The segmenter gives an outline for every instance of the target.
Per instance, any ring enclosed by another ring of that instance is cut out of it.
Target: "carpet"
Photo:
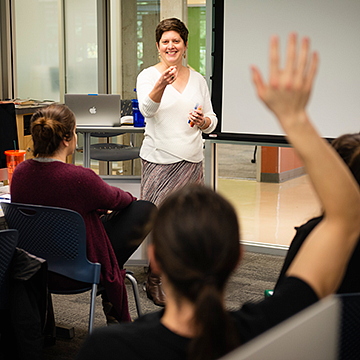
[[[250,301],[258,301],[264,298],[264,290],[273,288],[281,268],[284,258],[280,256],[252,253],[246,253],[240,266],[231,277],[226,289],[226,305],[229,310],[237,309],[244,303]],[[90,292],[77,295],[53,295],[53,299],[56,324],[66,327],[74,327],[75,331],[75,336],[71,339],[57,338],[55,345],[44,349],[44,360],[63,360],[74,359],[77,353],[88,333],[88,322],[90,303]],[[147,299],[143,286],[147,276],[145,269],[142,267],[128,267],[127,269],[133,271],[138,283],[141,300],[143,314],[161,309]],[[106,321],[102,309],[101,298],[99,295],[96,300],[95,321],[94,328],[106,326]],[[132,319],[136,319],[137,315],[133,294],[130,283],[127,285],[130,313]]]

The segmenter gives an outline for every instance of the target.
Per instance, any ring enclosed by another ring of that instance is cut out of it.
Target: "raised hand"
[[[166,86],[172,84],[176,79],[178,75],[178,71],[177,66],[170,66],[163,72],[159,79],[159,83],[163,86]]]
[[[253,80],[259,97],[264,103],[276,116],[285,131],[288,140],[296,150],[303,162],[324,210],[324,217],[320,224],[309,235],[287,272],[287,276],[295,276],[308,283],[320,298],[334,292],[340,284],[348,262],[353,250],[357,243],[360,230],[360,198],[359,187],[349,169],[333,148],[323,139],[319,137],[305,110],[312,88],[318,64],[318,57],[316,53],[309,54],[309,38],[303,38],[299,52],[297,52],[297,35],[291,32],[288,42],[286,60],[284,69],[280,69],[278,37],[272,37],[270,44],[270,73],[268,83],[264,82],[258,69],[253,65],[252,70]]]
[[[155,102],[160,103],[163,94],[166,87],[174,83],[178,76],[178,69],[176,65],[167,68],[160,76],[151,92],[149,93],[149,97]]]

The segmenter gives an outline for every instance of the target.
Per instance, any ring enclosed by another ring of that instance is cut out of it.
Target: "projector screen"
[[[331,139],[348,132],[360,132],[360,0],[215,0],[213,11],[213,54],[212,97],[214,109],[220,120],[216,132],[212,137],[247,140],[268,141],[283,139],[283,132],[274,117],[258,99],[251,79],[250,64],[258,65],[267,82],[268,76],[268,61],[269,39],[274,33],[280,36],[281,59],[283,63],[288,35],[291,30],[297,32],[299,39],[304,36],[309,36],[311,40],[311,48],[318,51],[320,60],[315,85],[308,106],[308,112],[321,136]]]

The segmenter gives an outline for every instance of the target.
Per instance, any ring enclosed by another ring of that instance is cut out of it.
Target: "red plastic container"
[[[25,160],[26,151],[24,150],[6,150],[5,153],[7,161],[8,180],[10,185],[13,172],[14,171],[16,166],[21,162]]]

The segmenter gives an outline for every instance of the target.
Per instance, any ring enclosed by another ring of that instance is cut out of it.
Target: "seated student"
[[[354,134],[346,134],[339,137],[332,141],[332,145],[350,169],[358,184],[360,184],[360,136],[359,132]],[[291,243],[274,290],[276,291],[279,285],[285,278],[287,270],[307,237],[316,227],[320,223],[324,216],[324,213],[321,216],[315,217],[299,227],[296,227],[296,234]],[[360,243],[359,241],[347,266],[346,272],[340,286],[337,290],[337,293],[351,293],[360,292]]]
[[[297,63],[296,34],[290,34],[286,66],[284,70],[279,70],[278,38],[271,39],[270,62],[270,85],[264,83],[257,68],[252,67],[253,79],[259,97],[277,117],[289,139],[302,159],[324,208],[326,215],[315,231],[311,233],[288,270],[284,281],[274,295],[256,304],[246,304],[240,310],[228,312],[224,307],[224,289],[228,278],[241,259],[241,252],[239,244],[239,231],[236,213],[229,203],[210,189],[196,185],[182,189],[168,197],[161,206],[154,221],[152,234],[153,244],[149,246],[149,257],[154,271],[161,275],[167,296],[166,305],[163,311],[146,315],[130,324],[121,324],[110,328],[96,329],[88,338],[79,353],[78,360],[114,359],[215,359],[221,356],[324,297],[334,292],[340,282],[360,232],[360,193],[357,185],[349,170],[331,146],[319,137],[311,123],[305,110],[317,68],[317,54],[309,56],[309,39],[303,39]]]
[[[85,221],[87,241],[87,257],[92,262],[97,262],[101,264],[101,276],[100,283],[106,289],[102,295],[104,310],[108,323],[130,320],[125,284],[124,285],[125,272],[123,265],[144,239],[149,231],[147,227],[149,217],[156,206],[146,201],[138,201],[129,193],[108,185],[93,170],[66,163],[66,157],[74,152],[77,142],[75,114],[66,106],[57,104],[39,110],[31,117],[31,131],[34,147],[34,158],[21,163],[14,171],[11,184],[11,202],[59,207],[71,209],[79,213]],[[71,285],[69,279],[53,274],[49,274],[53,276],[52,281],[67,288]],[[107,210],[114,210],[110,214]]]

